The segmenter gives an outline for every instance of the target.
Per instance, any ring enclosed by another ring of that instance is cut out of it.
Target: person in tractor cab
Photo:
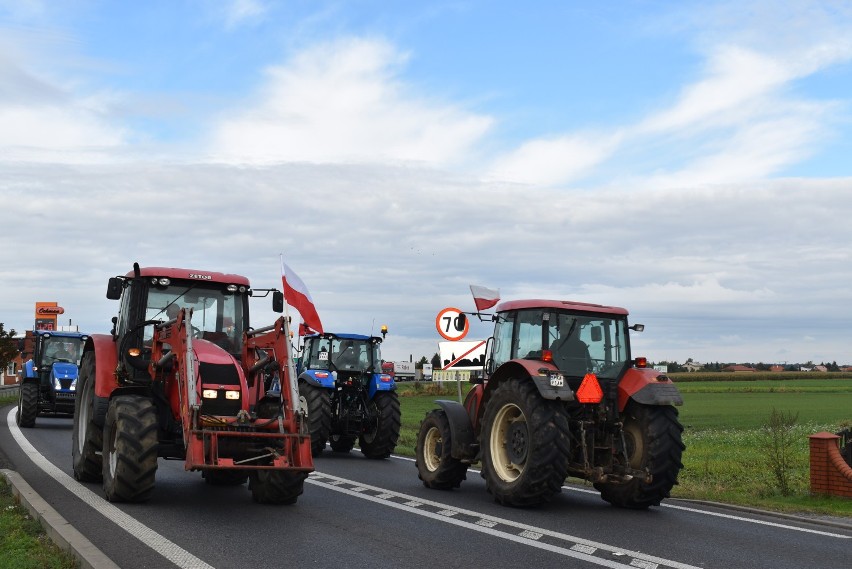
[[[75,359],[73,353],[69,349],[66,343],[61,343],[58,347],[54,352],[52,358],[53,356],[54,361],[72,361]]]
[[[181,309],[181,307],[175,303],[171,303],[166,309],[167,319],[170,320],[176,319]]]
[[[577,375],[581,376],[591,369],[591,360],[587,344],[580,339],[580,331],[583,324],[578,318],[559,316],[559,336],[550,346],[553,356],[553,360],[559,369],[572,375]]]

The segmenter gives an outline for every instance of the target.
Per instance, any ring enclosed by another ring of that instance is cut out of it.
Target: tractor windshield
[[[547,341],[557,367],[570,375],[583,375],[587,372],[593,372],[600,378],[616,379],[622,371],[629,357],[626,342],[626,320],[619,318],[614,318],[608,315],[589,315],[565,313],[551,313],[547,330]]]
[[[236,293],[228,293],[220,286],[206,286],[196,283],[189,285],[177,283],[166,287],[149,289],[145,320],[169,320],[176,317],[181,308],[192,310],[191,323],[193,337],[211,341],[231,353],[238,354],[241,350],[244,316],[244,296]],[[145,341],[150,340],[153,335],[153,327],[145,327]]]
[[[381,360],[378,343],[371,340],[366,340],[331,337],[321,337],[311,341],[306,355],[308,363],[306,368],[313,369],[351,371],[361,372],[380,373]]]
[[[79,366],[84,342],[82,338],[64,337],[53,335],[47,336],[43,336],[41,351],[41,365],[44,366],[59,362],[72,363]]]

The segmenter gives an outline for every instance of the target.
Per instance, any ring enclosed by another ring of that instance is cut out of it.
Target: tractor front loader
[[[313,466],[309,432],[294,383],[288,322],[282,316],[270,327],[253,330],[248,326],[248,296],[273,292],[273,309],[280,312],[283,304],[280,291],[251,291],[244,276],[156,267],[141,269],[135,264],[133,273],[110,279],[107,297],[123,301],[111,335],[92,335],[86,345],[82,361],[72,446],[74,476],[80,481],[102,481],[105,495],[111,501],[147,501],[153,491],[158,458],[182,459],[186,470],[199,471],[210,485],[237,485],[247,481],[255,502],[279,504],[295,503]],[[283,389],[271,389],[273,375]]]

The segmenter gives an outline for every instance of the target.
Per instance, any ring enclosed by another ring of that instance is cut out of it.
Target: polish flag
[[[319,333],[323,332],[322,325],[314,303],[304,283],[292,269],[284,263],[282,256],[281,263],[282,277],[284,292],[284,296],[287,303],[295,308],[300,314],[306,325]]]
[[[480,286],[470,285],[470,289],[473,296],[477,311],[482,311],[492,307],[498,303],[500,299],[499,289],[495,290]]]

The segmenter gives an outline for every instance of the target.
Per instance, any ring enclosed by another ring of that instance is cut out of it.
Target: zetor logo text
[[[40,307],[36,310],[38,315],[60,315],[64,313],[64,308],[56,306],[58,307]]]
[[[194,273],[189,273],[188,277],[191,278],[195,279],[208,280],[212,280],[212,276],[210,275],[206,275]]]

